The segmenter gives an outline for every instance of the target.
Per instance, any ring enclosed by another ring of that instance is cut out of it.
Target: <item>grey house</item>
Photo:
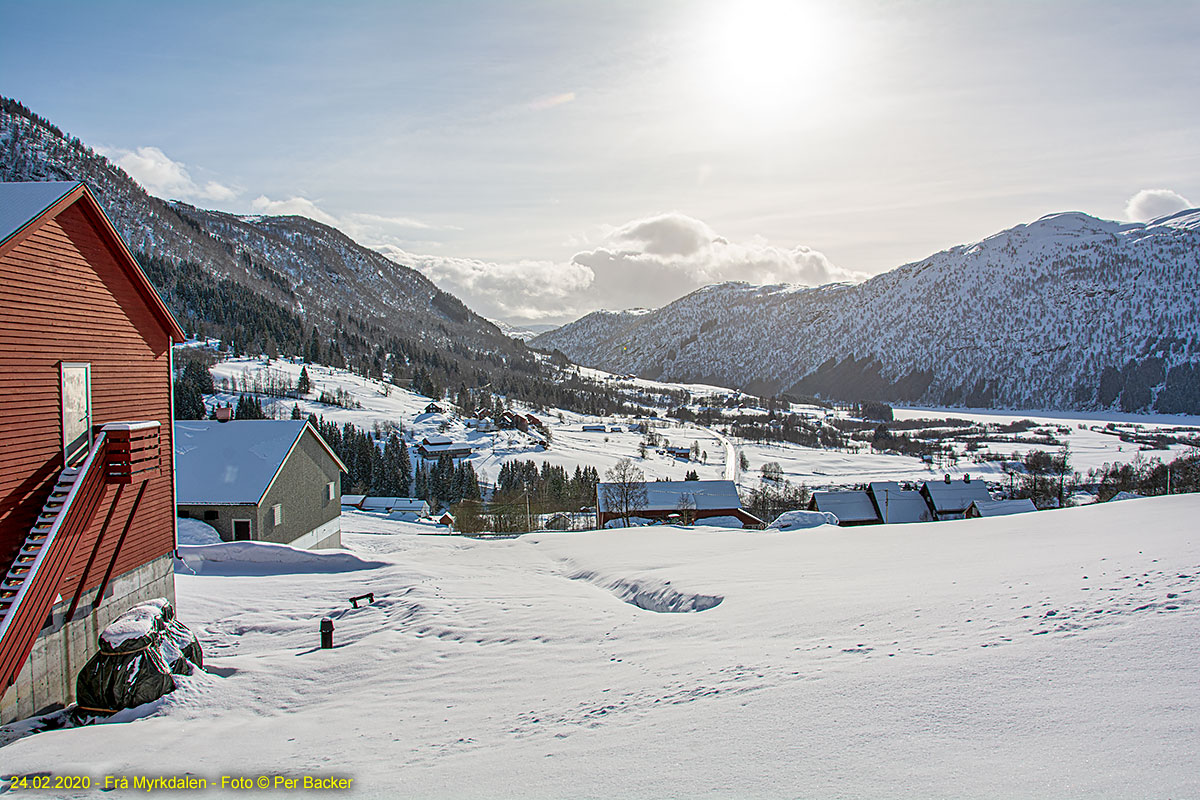
[[[275,542],[309,549],[340,547],[340,476],[347,468],[307,420],[237,420],[225,422],[211,421],[177,421],[174,426],[177,516],[202,520],[216,529],[225,541],[249,540]]]

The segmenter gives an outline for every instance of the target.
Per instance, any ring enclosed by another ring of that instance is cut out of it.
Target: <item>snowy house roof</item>
[[[932,521],[933,517],[927,502],[918,490],[902,490],[897,482],[871,482],[869,488],[879,515],[884,523],[902,523]]]
[[[186,420],[175,422],[174,429],[177,503],[187,505],[257,504],[270,486],[286,460],[306,432],[315,438],[344,473],[346,467],[312,426],[305,420],[238,420],[227,422]]]
[[[365,511],[410,512],[422,515],[428,514],[430,509],[426,501],[418,498],[400,497],[365,496],[359,504],[359,508]]]
[[[1031,499],[1026,499],[985,501],[977,500],[972,502],[968,509],[968,516],[990,517],[1037,511],[1036,507]]]
[[[362,494],[343,494],[341,497],[341,505],[346,506],[358,506],[366,496]]]
[[[31,222],[39,217],[78,186],[78,182],[67,181],[63,182],[38,182],[0,183],[0,242],[4,241],[24,228]]]
[[[420,453],[427,457],[432,456],[438,456],[443,454],[454,455],[468,455],[473,452],[473,448],[470,443],[446,441],[445,443],[431,444],[421,444],[418,449]]]
[[[987,502],[992,499],[984,483],[979,479],[968,482],[963,480],[947,481],[929,481],[923,484],[925,490],[936,512],[940,514],[951,513],[962,513],[976,500]]]
[[[682,498],[688,497],[697,511],[732,509],[741,508],[741,502],[734,482],[725,480],[709,480],[705,481],[655,481],[645,483],[646,505],[637,511],[673,511],[678,509]],[[616,501],[616,492],[611,490],[613,483],[599,483],[597,490],[600,513],[621,511],[609,505],[609,500]]]
[[[868,493],[861,490],[853,491],[819,491],[813,493],[811,504],[815,510],[832,512],[842,524],[880,522],[879,517]]]
[[[423,438],[422,444],[430,446],[444,445],[448,445],[452,443],[452,439],[450,437],[443,435],[431,435]]]

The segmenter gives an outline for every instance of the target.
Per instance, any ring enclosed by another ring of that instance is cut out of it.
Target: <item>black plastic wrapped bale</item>
[[[158,699],[176,688],[173,674],[190,674],[195,666],[199,666],[202,658],[199,644],[194,635],[174,617],[174,609],[166,599],[161,598],[136,606],[112,621],[99,637],[99,651],[82,669],[77,678],[75,716],[81,719],[93,716],[105,716]]]

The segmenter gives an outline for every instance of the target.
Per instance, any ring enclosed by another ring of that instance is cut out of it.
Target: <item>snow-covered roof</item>
[[[876,522],[880,521],[870,497],[866,491],[855,490],[853,491],[819,491],[813,493],[812,501],[817,511],[827,511],[835,514],[842,524],[858,522]]]
[[[444,445],[452,444],[452,439],[448,436],[435,434],[423,438],[422,444],[429,446]]]
[[[429,507],[426,501],[418,498],[400,497],[388,497],[366,496],[359,504],[360,509],[366,511],[398,511],[425,514],[429,513]]]
[[[427,455],[451,454],[460,453],[471,453],[473,449],[469,442],[452,442],[448,441],[444,443],[430,444],[422,444],[419,448],[421,452]]]
[[[680,507],[681,498],[688,497],[697,511],[741,508],[741,502],[734,482],[726,480],[709,480],[705,481],[655,481],[645,483],[646,505],[637,511],[674,511]],[[609,498],[616,502],[616,492],[612,490],[613,483],[599,483],[597,493],[600,512],[608,512],[620,510],[609,506]]]
[[[360,494],[343,494],[341,497],[341,505],[346,506],[356,506],[362,502],[366,495]]]
[[[991,497],[984,483],[980,479],[967,482],[962,480],[944,481],[929,481],[924,484],[935,509],[939,513],[955,513],[964,512],[972,502],[977,500],[985,502],[990,501]]]
[[[259,502],[288,456],[306,430],[323,446],[341,470],[346,468],[315,430],[305,420],[237,420],[226,422],[185,420],[175,422],[176,503],[188,505],[251,504]]]
[[[973,501],[969,509],[974,508],[980,517],[990,517],[1037,511],[1036,507],[1031,499],[1025,498],[1024,499],[983,501],[979,500]]]
[[[43,213],[78,186],[78,182],[65,181],[61,182],[36,182],[0,183],[0,242],[5,241]]]
[[[902,490],[897,482],[884,481],[870,483],[870,490],[883,523],[902,523],[932,521],[933,516],[925,499],[918,490]]]

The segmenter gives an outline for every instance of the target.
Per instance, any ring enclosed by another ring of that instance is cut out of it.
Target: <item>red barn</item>
[[[182,331],[85,185],[60,183],[0,183],[0,576],[0,722],[22,718],[73,701],[75,673],[95,651],[97,635],[110,620],[137,603],[160,596],[174,600],[172,551],[175,547],[172,426],[172,343],[183,339]]]

